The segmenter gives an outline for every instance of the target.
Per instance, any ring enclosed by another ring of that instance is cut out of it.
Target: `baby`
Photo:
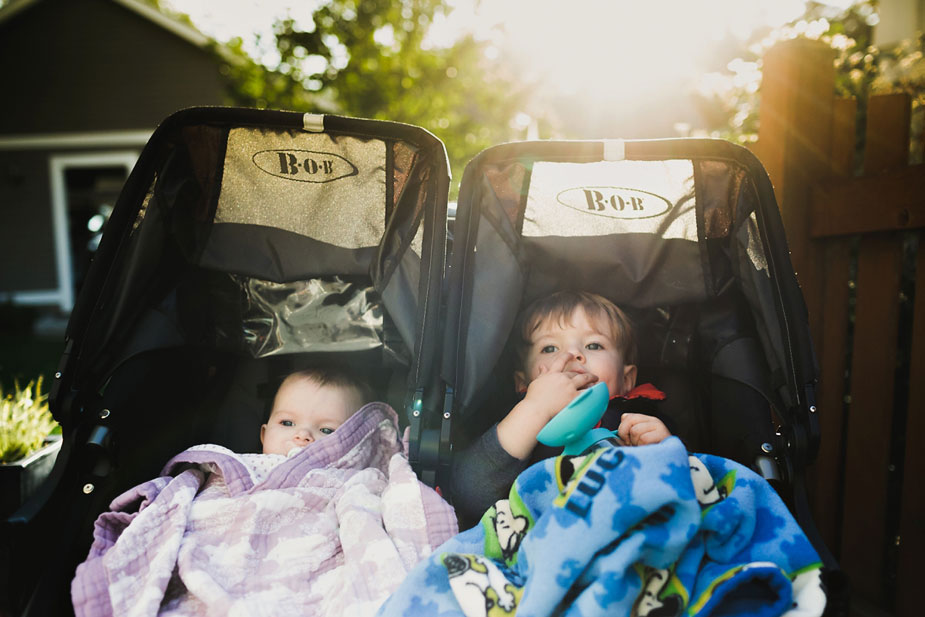
[[[267,423],[261,426],[260,437],[264,454],[279,454],[286,455],[332,433],[371,398],[365,385],[343,372],[330,369],[312,368],[289,374],[279,387]]]
[[[648,384],[634,390],[637,375],[635,342],[631,325],[624,312],[606,298],[586,292],[561,291],[535,301],[524,310],[515,326],[514,344],[518,365],[513,377],[517,391],[526,395],[500,422],[458,455],[454,462],[452,487],[459,514],[466,517],[478,517],[497,500],[505,498],[516,476],[531,463],[560,452],[539,446],[536,438],[540,430],[584,389],[598,382],[606,383],[612,400],[602,420],[602,427],[617,430],[620,445],[644,445],[658,443],[671,435],[664,423],[654,416],[636,413],[621,413],[618,408],[621,398],[664,397]]]
[[[217,444],[200,444],[186,449],[167,462],[159,477],[132,488],[116,498],[94,524],[94,542],[86,560],[77,567],[71,588],[75,616],[140,614],[177,615],[239,614],[244,615],[371,615],[397,586],[410,568],[458,530],[452,508],[431,489],[419,483],[406,458],[399,435],[398,416],[386,403],[375,402],[366,385],[338,368],[320,368],[297,372],[287,377],[277,390],[267,422],[260,429],[262,453],[238,453]],[[356,585],[357,572],[377,572]]]

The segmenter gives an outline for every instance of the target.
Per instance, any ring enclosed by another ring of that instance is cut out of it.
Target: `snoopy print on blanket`
[[[450,585],[460,605],[465,607],[466,615],[486,616],[493,613],[496,606],[505,614],[512,614],[516,608],[520,590],[513,587],[501,571],[491,560],[475,555],[466,555],[448,554],[443,557],[443,565],[446,567]]]
[[[568,615],[626,615],[648,617],[713,614],[806,617],[822,615],[825,604],[819,557],[771,486],[748,468],[729,460],[702,454],[689,455],[677,437],[658,445],[629,448],[603,444],[585,456],[549,458],[528,468],[518,477],[509,496],[488,510],[478,525],[450,539],[414,569],[404,583],[379,610],[381,617],[429,615],[478,617]]]

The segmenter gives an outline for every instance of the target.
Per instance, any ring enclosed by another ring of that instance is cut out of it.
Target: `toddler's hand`
[[[654,444],[659,443],[671,435],[664,423],[657,418],[643,414],[633,413],[624,413],[621,417],[621,421],[617,431],[619,441],[624,445],[629,445],[633,446]]]
[[[497,437],[502,448],[512,456],[526,461],[537,444],[536,437],[545,424],[574,399],[581,390],[598,381],[597,376],[589,373],[581,373],[574,371],[565,371],[566,366],[572,357],[570,353],[565,352],[555,359],[530,382],[524,399],[517,404],[497,426]]]
[[[572,354],[568,352],[560,352],[557,358],[530,383],[524,401],[537,410],[541,410],[547,421],[556,415],[565,407],[584,389],[598,381],[597,376],[590,373],[581,373],[573,371],[564,371],[565,367],[572,358]]]

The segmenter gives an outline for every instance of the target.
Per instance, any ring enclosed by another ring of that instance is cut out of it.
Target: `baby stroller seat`
[[[825,561],[830,591],[828,613],[842,610],[843,576],[816,532],[805,496],[802,474],[815,455],[820,438],[813,392],[817,374],[804,302],[792,268],[780,216],[767,175],[758,160],[745,149],[720,140],[684,139],[677,140],[524,142],[500,145],[481,152],[465,169],[458,200],[447,293],[447,323],[442,370],[450,400],[425,437],[452,436],[427,448],[448,485],[451,455],[500,419],[513,406],[512,359],[505,350],[517,312],[533,299],[566,288],[596,292],[624,308],[635,323],[640,351],[638,384],[650,381],[668,394],[662,411],[690,450],[721,455],[750,466],[774,484]]]
[[[38,493],[3,525],[2,546],[18,569],[2,573],[9,613],[30,615],[65,614],[71,609],[67,590],[77,564],[87,555],[93,521],[120,492],[155,475],[167,459],[192,443],[214,442],[239,451],[256,450],[259,428],[281,376],[307,365],[338,363],[362,370],[385,401],[407,413],[411,460],[423,481],[444,486],[453,452],[510,409],[512,361],[503,352],[515,315],[524,302],[564,286],[598,292],[628,309],[640,333],[640,381],[651,381],[669,394],[665,411],[690,448],[721,454],[754,467],[775,482],[833,573],[837,568],[815,533],[800,482],[819,440],[813,400],[815,369],[802,297],[795,281],[770,184],[758,161],[743,149],[714,140],[614,142],[529,142],[491,147],[468,164],[461,186],[450,265],[446,264],[447,159],[441,142],[419,127],[332,116],[234,109],[190,109],[169,117],[151,138],[120,196],[69,323],[66,348],[50,398],[53,412],[63,427],[63,446],[51,476]]]
[[[367,377],[377,394],[396,409],[432,378],[439,302],[436,297],[445,267],[445,217],[449,177],[444,145],[424,129],[394,123],[298,113],[198,107],[168,117],[150,139],[122,192],[69,323],[66,348],[50,398],[52,411],[63,428],[63,446],[50,479],[36,496],[5,523],[3,545],[17,571],[2,572],[10,613],[33,615],[65,614],[70,611],[69,587],[76,565],[88,555],[94,521],[121,492],[158,475],[166,460],[192,444],[211,442],[242,452],[260,452],[259,433],[281,378],[290,372],[311,365],[343,364]]]

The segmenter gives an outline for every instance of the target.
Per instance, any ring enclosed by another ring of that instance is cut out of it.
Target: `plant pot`
[[[58,438],[49,441],[46,445],[25,458],[9,463],[0,464],[0,519],[5,519],[18,509],[36,490],[52,470],[56,458],[63,442]]]

